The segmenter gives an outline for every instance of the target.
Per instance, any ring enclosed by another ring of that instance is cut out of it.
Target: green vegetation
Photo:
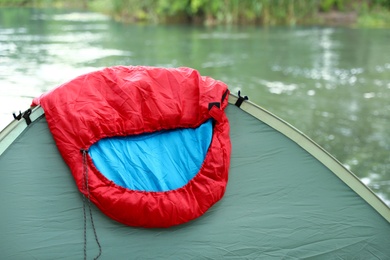
[[[78,8],[87,9],[89,2],[93,2],[90,0],[0,0],[0,6],[6,7],[10,6],[11,7],[15,7],[19,6],[24,7],[37,7],[42,8],[46,7],[63,8]]]
[[[334,23],[376,27],[390,27],[390,0],[141,0],[34,0],[0,0],[0,6],[65,7],[82,8],[111,15],[116,19],[124,22],[167,23],[191,23],[211,25],[222,24],[250,24],[273,25],[318,24],[327,24],[330,20]]]
[[[318,9],[318,1],[297,0],[212,0],[148,0],[144,1],[132,0],[94,0],[89,7],[97,11],[105,9],[108,13],[121,20],[129,22],[157,22],[170,23],[181,22],[211,25],[220,24],[260,24],[267,25],[288,24],[292,25],[313,20]]]
[[[371,6],[366,3],[362,3],[359,9],[359,15],[357,21],[357,25],[361,27],[390,27],[390,0],[375,0]]]

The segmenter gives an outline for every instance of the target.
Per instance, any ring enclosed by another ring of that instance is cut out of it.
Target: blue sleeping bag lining
[[[95,166],[105,177],[120,186],[134,190],[147,191],[165,191],[177,189],[182,187],[198,173],[204,160],[211,142],[213,130],[213,125],[212,118],[196,128],[187,128],[171,130],[165,130],[152,133],[123,137],[114,137],[101,139],[90,147],[89,153]]]

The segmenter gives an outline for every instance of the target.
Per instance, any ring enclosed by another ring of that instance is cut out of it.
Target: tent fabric
[[[174,190],[182,187],[198,173],[206,155],[212,138],[212,120],[210,119],[196,128],[184,128],[172,130],[165,130],[152,133],[122,137],[104,138],[92,145],[89,150],[90,155],[94,164],[101,173],[108,179],[122,187],[134,190],[156,192]]]
[[[228,103],[227,98],[229,91],[225,83],[200,75],[198,71],[188,68],[162,68],[139,66],[118,66],[104,69],[80,76],[35,99],[33,105],[41,105],[44,110],[50,130],[65,161],[70,168],[78,189],[108,216],[126,225],[148,227],[167,227],[184,223],[202,215],[224,195],[227,182],[231,148],[229,134],[229,123],[224,111]],[[105,177],[94,164],[89,154],[79,151],[88,151],[93,144],[104,138],[113,137],[120,137],[180,128],[195,128],[212,118],[214,122],[212,139],[207,153],[198,173],[181,188],[158,192],[147,192],[121,187]],[[84,187],[88,182],[88,188]]]
[[[229,105],[225,111],[229,119],[231,127],[230,133],[232,145],[231,166],[229,173],[229,181],[224,197],[202,216],[185,224],[164,229],[148,229],[130,227],[109,219],[93,205],[92,210],[96,229],[102,249],[101,259],[307,259],[389,259],[390,223],[377,212],[333,173],[310,154],[285,136],[233,105]],[[26,130],[0,157],[0,213],[0,259],[79,259],[83,257],[83,218],[81,197],[71,176],[69,168],[61,157],[47,125],[46,118],[42,118],[30,125]],[[89,225],[87,231],[87,259],[97,255],[98,249],[94,241],[92,229]]]

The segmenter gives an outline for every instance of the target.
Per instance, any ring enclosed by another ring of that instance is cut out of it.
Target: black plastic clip
[[[14,112],[13,115],[14,119],[15,119],[19,121],[22,117],[22,115],[21,111],[19,111],[19,115],[16,115]]]
[[[25,120],[28,126],[29,125],[30,125],[32,121],[31,122],[30,116],[32,112],[32,111],[31,109],[27,109],[23,114],[22,116]]]
[[[13,115],[14,119],[18,120],[19,122],[23,117],[25,120],[27,125],[30,125],[32,122],[31,118],[30,120],[30,116],[32,112],[32,110],[30,109],[28,109],[24,112],[22,114],[20,110],[18,115],[17,116],[14,112]]]
[[[210,102],[208,106],[208,109],[211,110],[213,106],[217,106],[215,107],[220,108],[221,105],[220,102]]]
[[[237,107],[240,107],[244,100],[248,100],[249,98],[246,96],[242,97],[240,94],[240,91],[238,91],[238,98],[235,104]]]

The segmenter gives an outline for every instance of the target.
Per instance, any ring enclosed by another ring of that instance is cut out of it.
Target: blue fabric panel
[[[212,138],[212,121],[211,119],[195,129],[188,128],[171,130],[133,136],[106,138],[99,141],[90,147],[89,153],[95,166],[106,178],[123,187],[135,190],[150,191],[164,191],[173,190],[182,187],[198,173],[206,155]]]

